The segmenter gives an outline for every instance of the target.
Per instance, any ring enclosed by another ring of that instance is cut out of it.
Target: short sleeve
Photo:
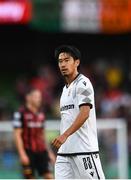
[[[84,105],[86,105],[90,107],[91,110],[93,106],[92,98],[93,96],[93,90],[91,86],[91,83],[89,83],[83,80],[81,80],[78,84],[77,86],[76,93],[78,105],[80,107]]]
[[[22,128],[23,126],[23,122],[22,113],[20,112],[15,112],[13,115],[13,127],[16,128]]]

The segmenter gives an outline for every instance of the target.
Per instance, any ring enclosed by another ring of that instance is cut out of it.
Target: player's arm
[[[88,105],[84,105],[80,107],[80,111],[76,119],[72,125],[71,124],[70,128],[67,129],[64,134],[67,138],[68,137],[78,130],[85,122],[88,118],[89,117],[90,107]]]
[[[50,160],[52,164],[54,164],[56,160],[56,157],[49,144],[47,141],[45,130],[43,130],[44,139],[46,144],[47,149],[49,157]]]
[[[63,134],[58,137],[52,142],[53,146],[56,146],[54,147],[58,148],[65,142],[67,138],[79,129],[85,122],[89,116],[90,108],[90,106],[86,105],[84,105],[80,107],[80,111],[74,122],[64,133],[65,134]]]
[[[22,134],[23,130],[22,128],[18,128],[14,130],[14,136],[16,145],[20,158],[20,159],[22,163],[22,164],[26,165],[29,164],[29,159],[25,151],[23,142],[22,138]]]
[[[13,127],[14,125],[14,138],[16,146],[17,149],[20,157],[20,159],[23,165],[25,165],[29,164],[29,159],[24,148],[24,145],[22,137],[23,129],[21,113],[18,112],[14,114]]]

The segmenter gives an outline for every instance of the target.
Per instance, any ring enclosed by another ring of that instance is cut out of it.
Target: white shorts
[[[55,167],[55,179],[105,179],[101,164],[98,152],[97,154],[84,155],[68,156],[57,156]]]

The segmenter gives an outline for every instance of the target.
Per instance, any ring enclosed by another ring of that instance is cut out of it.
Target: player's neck
[[[38,109],[30,104],[27,103],[26,105],[29,110],[34,113],[34,114],[38,112]]]
[[[79,74],[78,71],[74,73],[73,74],[66,77],[65,77],[67,85],[68,88],[69,86],[76,78]]]

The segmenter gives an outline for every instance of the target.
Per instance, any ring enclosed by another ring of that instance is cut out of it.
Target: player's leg
[[[31,166],[29,165],[22,165],[22,169],[23,173],[22,171],[23,177],[25,179],[34,179],[35,178],[34,173]]]
[[[75,178],[82,179],[104,179],[104,174],[101,172],[103,172],[101,166],[98,154],[94,157],[93,153],[92,155],[84,155],[76,156],[72,157],[74,170],[75,174]],[[96,162],[97,160],[97,164]]]
[[[97,174],[97,177],[98,175],[100,179],[105,179],[104,173],[102,167],[100,159],[99,154],[92,154],[91,156],[93,164],[94,164]]]
[[[38,172],[38,174],[44,178],[45,179],[53,179],[53,173],[52,175],[51,170],[49,164],[49,159],[47,151],[45,151],[43,152],[37,153],[36,158],[36,168]]]
[[[26,165],[28,164],[24,165],[26,164],[22,164],[22,171],[24,179],[34,179],[35,177],[34,170],[35,172],[34,165],[34,158],[35,158],[32,152],[31,151],[27,151],[26,149],[26,152],[30,162],[30,164]]]
[[[73,179],[74,177],[74,175],[71,163],[70,164],[69,159],[68,157],[58,156],[57,157],[55,167],[55,179]]]

